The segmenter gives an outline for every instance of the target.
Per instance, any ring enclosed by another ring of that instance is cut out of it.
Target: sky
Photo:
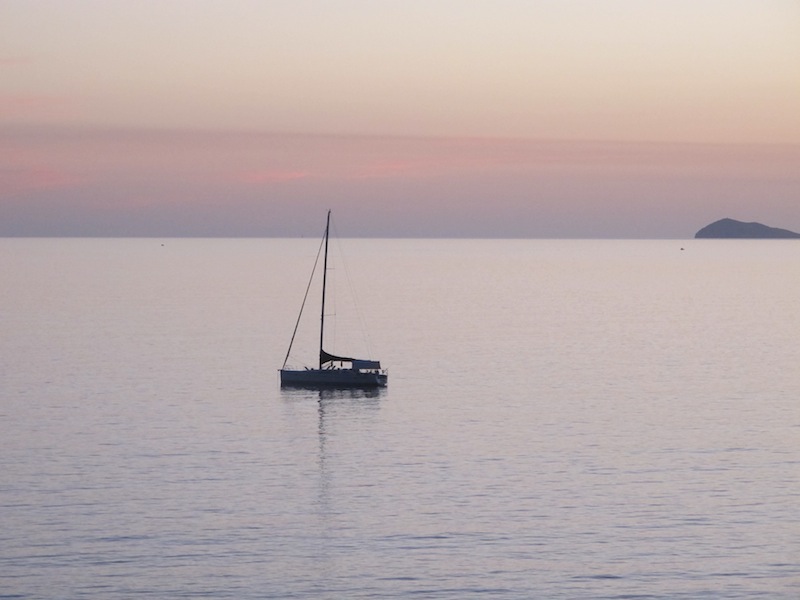
[[[0,0],[0,236],[294,236],[318,234],[326,208],[334,209],[341,234],[364,237],[688,238],[709,222],[727,217],[800,231],[800,0],[69,0]]]

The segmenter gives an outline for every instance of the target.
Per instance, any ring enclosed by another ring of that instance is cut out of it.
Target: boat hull
[[[319,388],[323,387],[342,388],[360,388],[383,387],[387,385],[388,377],[386,373],[374,371],[362,371],[351,369],[310,369],[298,370],[280,369],[280,375],[281,385],[285,387],[302,387]]]

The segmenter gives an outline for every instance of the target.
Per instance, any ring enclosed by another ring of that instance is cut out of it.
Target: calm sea
[[[753,599],[800,599],[800,243],[793,241],[626,241],[342,240],[373,357],[390,369],[389,388],[375,393],[280,391],[278,377],[319,242],[311,240],[114,239],[0,239],[0,598],[232,598]]]

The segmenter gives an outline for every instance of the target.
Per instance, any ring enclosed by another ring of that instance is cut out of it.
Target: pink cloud
[[[66,98],[48,95],[39,95],[31,94],[27,95],[19,94],[4,94],[0,96],[0,118],[5,118],[30,115],[37,115],[43,113],[50,113],[56,110],[61,110],[67,106],[69,102]]]
[[[28,65],[34,63],[34,58],[31,56],[20,56],[8,55],[6,56],[0,56],[0,67],[14,67]]]
[[[292,170],[249,170],[236,173],[233,178],[236,182],[255,185],[288,182],[303,179],[315,178],[353,180],[379,179],[399,177],[430,175],[449,170],[455,165],[439,160],[434,159],[423,161],[396,161],[368,162],[352,164],[338,164],[320,166],[313,171],[300,169]]]
[[[0,193],[16,193],[34,190],[61,189],[72,188],[84,183],[84,179],[76,174],[67,171],[46,167],[25,167],[21,168],[14,168],[0,169]]]
[[[340,172],[341,178],[354,180],[363,179],[375,179],[405,177],[428,177],[444,175],[458,171],[471,171],[493,168],[499,165],[497,158],[489,157],[461,156],[449,154],[442,155],[431,155],[415,160],[410,159],[388,160],[380,162],[370,162],[354,166]]]
[[[366,179],[392,177],[400,175],[411,175],[426,171],[430,168],[410,161],[391,161],[377,163],[367,164],[357,168],[351,173],[347,175],[347,178],[358,179]]]
[[[252,184],[256,184],[279,183],[308,178],[312,175],[308,171],[292,170],[281,171],[271,170],[251,170],[238,173],[234,175],[234,180],[241,183]]]

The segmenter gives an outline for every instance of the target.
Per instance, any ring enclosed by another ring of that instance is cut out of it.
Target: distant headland
[[[750,239],[800,239],[800,233],[796,233],[788,230],[771,227],[755,222],[743,222],[728,218],[724,218],[708,225],[699,230],[695,235],[695,238],[727,238]]]

